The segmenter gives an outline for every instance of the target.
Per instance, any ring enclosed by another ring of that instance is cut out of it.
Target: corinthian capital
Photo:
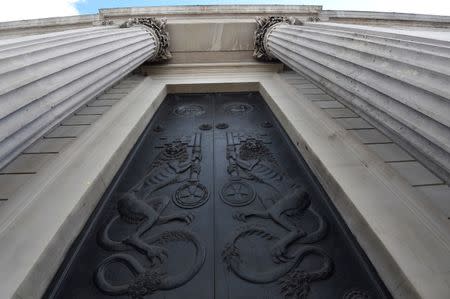
[[[275,16],[271,16],[267,17],[256,17],[257,28],[255,32],[254,52],[253,55],[256,59],[262,60],[269,61],[274,59],[269,54],[265,46],[265,39],[268,33],[270,32],[274,25],[281,23],[294,24],[298,23],[298,21],[291,17]]]
[[[172,56],[169,50],[169,34],[166,28],[167,19],[165,18],[158,19],[153,17],[142,17],[138,18],[129,19],[128,21],[121,25],[122,28],[126,28],[134,26],[143,26],[148,29],[148,32],[153,35],[157,44],[157,49],[154,56],[149,60],[154,61],[158,61],[170,59]]]

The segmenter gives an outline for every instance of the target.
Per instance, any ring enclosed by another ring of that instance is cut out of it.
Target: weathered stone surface
[[[372,150],[386,162],[390,162],[409,161],[413,160],[413,157],[412,157],[406,152],[397,145],[393,143],[389,144],[371,144],[367,146]]]
[[[359,116],[352,111],[346,108],[338,108],[328,109],[326,108],[324,109],[331,117],[336,118],[342,118],[357,117]]]
[[[73,138],[41,138],[23,152],[25,153],[32,154],[53,153],[57,153],[61,151],[68,145],[73,141]]]
[[[75,138],[81,135],[85,129],[86,130],[89,126],[90,125],[88,125],[73,125],[69,126],[59,126],[57,127],[53,130],[45,135],[45,138]]]
[[[346,118],[336,119],[336,122],[340,124],[343,128],[348,129],[369,129],[374,127],[370,125],[370,124],[363,119],[358,117],[356,118]]]
[[[62,125],[70,126],[73,125],[86,125],[91,124],[97,120],[100,116],[101,115],[73,115],[69,118],[68,118],[61,122]],[[96,100],[99,101],[103,101],[101,100]]]
[[[15,160],[6,167],[0,170],[0,175],[7,174],[29,174],[37,172],[43,165],[52,158],[56,154],[23,154],[18,156]]]
[[[10,197],[13,194],[20,188],[20,186],[27,182],[34,175],[32,174],[3,174],[1,175],[0,176],[0,204],[5,203]]]
[[[81,109],[74,114],[79,115],[100,115],[102,114],[109,109],[109,107],[103,106],[88,106]]]
[[[419,186],[415,188],[422,192],[429,198],[431,202],[435,205],[450,219],[450,187],[446,185],[431,185],[427,186]]]
[[[340,102],[336,101],[316,101],[315,104],[321,108],[346,108]]]
[[[409,162],[394,162],[388,163],[406,178],[406,179],[411,185],[416,186],[434,184],[442,184],[443,182],[424,167],[420,163],[413,161]]]
[[[351,130],[351,131],[362,143],[367,144],[389,143],[393,142],[392,141],[376,129],[359,129],[357,130]]]
[[[87,105],[89,107],[101,107],[112,106],[120,100],[111,100],[103,99],[101,100],[97,100],[92,102]]]

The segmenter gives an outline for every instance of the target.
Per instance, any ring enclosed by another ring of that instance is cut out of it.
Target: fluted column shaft
[[[278,59],[295,70],[306,75],[320,83],[349,106],[386,129],[385,131],[402,144],[443,178],[450,182],[450,42],[377,30],[359,29],[337,24],[332,25],[313,23],[299,26],[290,24],[285,19],[264,31],[263,48],[268,56]]]
[[[147,26],[128,23],[123,29],[116,26],[101,26],[18,38],[0,41],[0,168],[8,163],[18,153],[69,114],[122,78],[146,60],[155,59],[161,51],[161,45],[156,31]]]

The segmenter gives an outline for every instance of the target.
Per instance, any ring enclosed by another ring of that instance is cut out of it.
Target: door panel
[[[50,298],[343,298],[391,298],[327,197],[258,93],[222,93],[218,94],[199,94],[169,95],[160,108],[112,184],[61,267],[46,295]]]

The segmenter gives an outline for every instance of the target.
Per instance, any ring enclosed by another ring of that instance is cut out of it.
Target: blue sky
[[[99,8],[104,8],[142,6],[185,5],[240,4],[300,4],[323,5],[323,9],[340,10],[386,11],[393,12],[401,12],[444,15],[450,15],[450,0],[309,0],[305,1],[293,0],[184,0],[0,0],[0,21],[4,21],[51,17],[62,16],[97,13]]]

